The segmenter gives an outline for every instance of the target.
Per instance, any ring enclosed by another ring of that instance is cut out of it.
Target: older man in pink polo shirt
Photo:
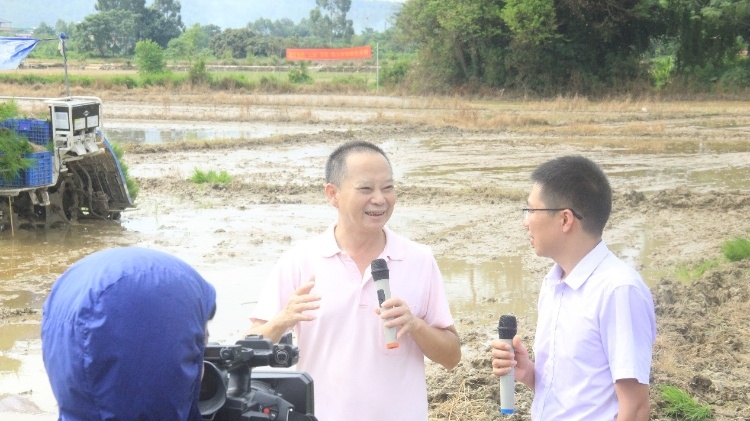
[[[249,331],[277,341],[285,332],[294,329],[301,355],[297,367],[311,374],[315,388],[315,414],[321,421],[416,421],[429,419],[424,364],[424,356],[451,370],[461,359],[460,343],[445,295],[441,274],[429,247],[404,238],[385,226],[393,211],[396,195],[390,162],[380,148],[368,142],[352,142],[340,146],[330,155],[326,168],[325,194],[330,203],[338,209],[338,219],[326,231],[286,252],[275,267],[252,315],[253,328]],[[380,306],[370,266],[374,259],[384,259],[388,266],[391,297]],[[384,337],[383,326],[396,328],[399,347],[387,348]]]

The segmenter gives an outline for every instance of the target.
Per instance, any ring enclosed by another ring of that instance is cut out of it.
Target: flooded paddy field
[[[529,173],[541,162],[563,154],[584,154],[599,163],[609,175],[615,196],[613,213],[603,238],[613,250],[640,270],[657,299],[659,331],[652,382],[675,384],[713,405],[718,419],[750,418],[748,386],[750,344],[743,341],[750,322],[740,298],[750,296],[748,265],[720,261],[722,242],[737,237],[750,237],[750,104],[735,102],[591,102],[576,99],[541,102],[472,101],[455,99],[327,96],[201,96],[169,96],[143,99],[111,92],[104,99],[104,133],[126,148],[125,161],[141,186],[136,209],[124,212],[120,222],[88,220],[62,227],[0,233],[0,419],[55,420],[56,408],[43,369],[39,336],[41,308],[52,283],[71,263],[101,248],[135,245],[168,251],[187,261],[218,289],[218,312],[210,327],[212,341],[231,342],[240,339],[264,278],[281,253],[296,242],[324,230],[337,216],[323,197],[323,170],[327,156],[341,142],[366,139],[383,147],[393,164],[399,197],[389,227],[433,248],[441,269],[463,346],[463,361],[449,374],[429,364],[431,420],[496,420],[499,389],[490,369],[487,348],[500,314],[517,313],[524,337],[533,338],[538,285],[552,262],[534,255],[521,222],[521,210],[530,188]],[[188,180],[194,170],[226,170],[233,180],[227,185],[195,185]],[[677,275],[711,258],[720,262],[696,282],[694,291]],[[711,333],[689,346],[681,333],[686,325],[709,329]],[[529,392],[519,392],[517,419],[528,419]],[[652,390],[652,419],[661,419],[658,390]],[[710,380],[706,388],[690,388],[697,375]],[[735,355],[718,365],[711,360],[728,353]],[[730,292],[712,301],[705,298],[723,289]],[[690,351],[694,348],[711,349],[711,356]],[[703,298],[702,305],[683,297],[691,295]]]

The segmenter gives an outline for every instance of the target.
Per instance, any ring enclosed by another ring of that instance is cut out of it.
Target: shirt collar
[[[380,257],[389,260],[404,260],[407,248],[405,240],[386,226],[383,227],[386,237],[386,245]],[[331,257],[343,251],[339,247],[335,239],[334,230],[337,224],[334,221],[326,230],[323,234],[323,239],[320,250],[322,257]]]
[[[564,279],[562,279],[563,271],[561,267],[556,263],[548,273],[544,280],[545,285],[552,286],[556,285],[560,283],[564,283],[574,290],[580,288],[591,275],[598,266],[610,252],[604,241],[605,240],[601,240],[598,245],[587,254],[573,269]]]

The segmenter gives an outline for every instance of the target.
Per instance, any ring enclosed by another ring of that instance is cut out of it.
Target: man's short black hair
[[[541,198],[546,208],[570,208],[583,217],[581,223],[585,231],[595,235],[601,235],[610,215],[612,206],[612,194],[610,185],[606,176],[600,167],[588,158],[578,155],[572,155],[555,158],[542,164],[531,174],[531,180],[541,186]]]
[[[355,141],[345,143],[336,148],[330,155],[326,164],[325,177],[325,182],[340,186],[346,174],[346,160],[350,154],[362,152],[372,152],[381,154],[386,160],[390,167],[390,161],[384,151],[379,147],[372,143],[364,141]]]

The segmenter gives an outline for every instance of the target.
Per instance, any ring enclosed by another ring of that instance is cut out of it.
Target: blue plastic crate
[[[5,188],[22,187],[23,185],[23,180],[20,174],[18,174],[14,179],[10,181],[5,181],[4,177],[0,176],[0,188]]]
[[[4,127],[13,131],[19,135],[23,135],[31,142],[38,145],[45,146],[52,140],[51,133],[51,126],[50,122],[43,120],[21,119],[8,119],[0,123],[0,127]]]
[[[33,165],[25,170],[24,181],[24,185],[30,187],[42,185],[51,184],[53,179],[52,156],[52,152],[48,151],[40,152],[25,154],[24,157],[35,159],[35,161]]]

